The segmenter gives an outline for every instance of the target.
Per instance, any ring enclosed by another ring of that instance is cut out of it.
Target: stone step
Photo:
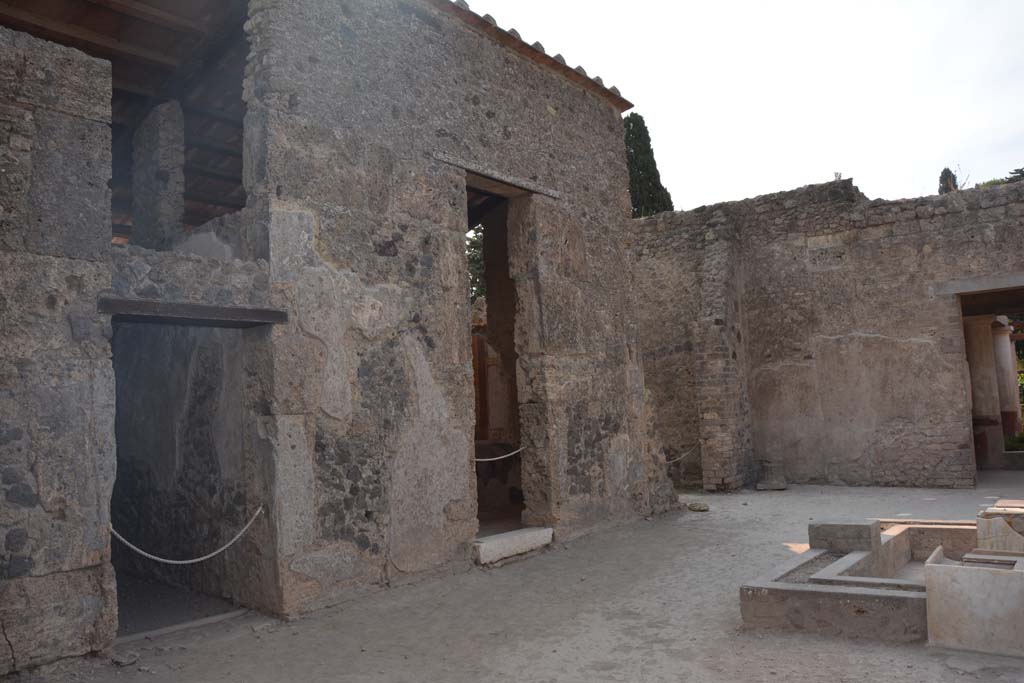
[[[963,564],[982,564],[1000,566],[1004,566],[1008,568],[1013,568],[1024,556],[1020,554],[1005,554],[982,551],[977,551],[963,555]]]
[[[473,543],[473,553],[474,559],[478,564],[485,565],[493,564],[514,556],[521,555],[544,547],[550,544],[553,538],[553,529],[545,527],[530,527],[479,538]]]

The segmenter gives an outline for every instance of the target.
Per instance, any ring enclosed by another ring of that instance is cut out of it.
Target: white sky
[[[831,180],[835,171],[851,178],[868,197],[895,199],[936,193],[943,165],[969,176],[969,187],[1024,165],[1024,0],[701,0],[467,0],[478,14],[490,13],[502,28],[515,27],[527,42],[541,41],[549,54],[562,53],[570,66],[582,65],[591,76],[600,75],[607,85],[617,85],[648,123],[661,176],[678,210]]]

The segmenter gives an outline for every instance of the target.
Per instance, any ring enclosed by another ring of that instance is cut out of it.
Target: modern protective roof
[[[590,77],[582,66],[570,67],[560,53],[553,56],[548,55],[543,45],[538,42],[528,44],[514,28],[502,29],[491,15],[479,15],[472,11],[466,0],[427,0],[435,7],[455,17],[504,46],[523,55],[529,59],[559,73],[568,79],[598,94],[613,104],[620,113],[633,108],[632,103],[625,99],[615,86],[606,87],[599,76]]]

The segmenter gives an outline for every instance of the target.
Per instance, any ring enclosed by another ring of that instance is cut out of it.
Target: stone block
[[[34,119],[31,111],[17,106],[0,105],[0,197],[4,198],[0,212],[0,249],[11,251],[25,251],[25,236],[29,219],[29,193],[32,177],[32,151],[36,132]]]
[[[1013,527],[1007,516],[1000,514],[993,514],[988,511],[979,512],[977,523],[977,547],[981,549],[1024,553],[1024,534]],[[1017,524],[1022,524],[1021,515],[1017,515]]]
[[[305,415],[293,416],[268,416],[261,418],[260,430],[262,436],[268,440],[272,451],[274,493],[273,518],[277,525],[276,532],[279,556],[283,558],[295,555],[315,541],[315,505],[308,494],[316,488],[313,467],[312,440],[307,433]]]
[[[878,590],[869,588],[799,585],[781,587],[777,584],[750,584],[740,588],[740,604],[744,627],[756,629],[773,629],[811,632],[825,635],[878,640],[890,643],[902,643],[922,641],[927,637],[927,601],[924,593],[907,591]]]
[[[113,569],[105,562],[99,566],[35,577],[25,577],[0,581],[0,622],[11,658],[0,657],[0,675],[15,670],[23,670],[51,662],[59,658],[85,654],[106,649],[113,643],[117,628],[116,600]]]
[[[136,128],[133,139],[132,192],[133,208],[132,242],[144,247],[159,250],[170,248],[183,231],[185,181],[184,176],[185,143],[184,114],[178,101],[169,101],[156,106]]]
[[[111,66],[109,61],[89,56],[76,49],[63,46],[0,26],[0,101],[16,102],[102,123],[109,123],[111,115]]]
[[[109,501],[114,478],[113,374],[108,360],[96,361],[74,360],[2,360],[0,368],[0,418],[0,487],[6,502],[0,509],[0,534],[28,537],[17,549],[0,552],[6,577],[34,576],[71,571],[105,562],[109,556]]]
[[[394,175],[395,190],[394,195],[394,207],[396,214],[415,221],[420,221],[455,231],[461,234],[465,232],[466,221],[465,174],[453,166],[434,160],[417,159],[412,161],[402,160],[396,164]]]
[[[317,265],[316,244],[316,215],[310,211],[298,211],[278,209],[272,209],[270,220],[270,258],[272,279],[275,283],[296,281],[300,276],[303,269]]]
[[[96,296],[110,286],[110,268],[106,263],[0,251],[0,315],[4,323],[0,328],[0,342],[6,358],[31,358],[40,354],[84,358],[100,358],[109,356],[109,326],[96,311]]]
[[[862,522],[834,521],[819,521],[809,524],[808,532],[810,548],[815,549],[824,549],[837,553],[846,553],[856,551],[877,551],[881,543],[880,523],[876,520]]]
[[[509,558],[543,548],[551,543],[553,538],[553,529],[545,527],[530,527],[497,534],[477,539],[473,544],[473,555],[476,562],[482,565],[493,564]]]
[[[939,547],[925,565],[925,576],[928,598],[928,637],[930,645],[1001,655],[1020,656],[1024,649],[1024,555],[1013,568],[964,564],[947,559]]]
[[[0,133],[6,140],[4,155],[5,166],[0,175],[0,189],[3,193],[4,207],[0,212],[0,249],[71,258],[101,261],[107,259],[110,241],[110,215],[111,133],[108,125],[42,109],[17,113],[10,107],[0,111]]]
[[[269,268],[265,261],[224,260],[177,252],[155,251],[134,246],[113,248],[112,253],[111,287],[117,296],[141,299],[156,299],[213,305],[266,307],[275,305],[269,299]]]

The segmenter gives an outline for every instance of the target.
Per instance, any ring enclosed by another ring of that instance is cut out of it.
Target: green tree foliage
[[[471,301],[475,301],[477,298],[486,296],[486,288],[484,272],[483,243],[483,229],[482,225],[477,225],[466,234],[466,248],[470,279],[470,285],[469,292]]]
[[[991,180],[976,184],[974,188],[978,189],[1013,183],[1024,181],[1024,167],[1022,167],[1011,171],[1007,177],[1003,178],[996,178]]]
[[[632,113],[624,118],[625,139],[629,174],[629,184],[633,217],[645,217],[664,211],[670,211],[674,208],[670,194],[661,182],[654,155],[648,130],[642,116],[636,113]]]
[[[944,194],[959,190],[958,180],[956,174],[947,167],[943,169],[940,175],[938,194]]]

